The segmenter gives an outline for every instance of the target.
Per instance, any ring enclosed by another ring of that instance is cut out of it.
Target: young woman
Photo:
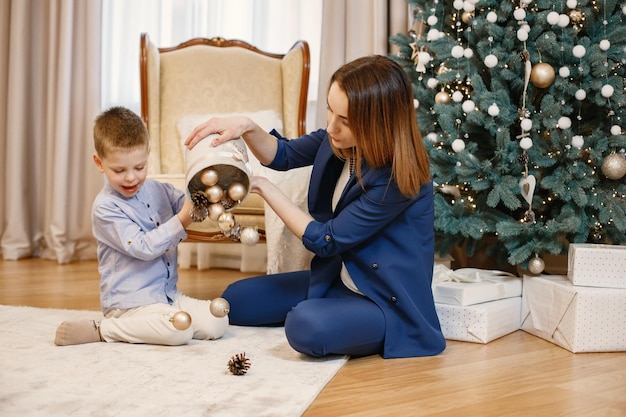
[[[288,141],[274,130],[268,134],[247,117],[214,118],[195,128],[185,142],[190,148],[209,134],[215,134],[212,144],[216,145],[240,136],[262,163],[278,171],[312,165],[309,193],[308,213],[302,211],[266,178],[253,177],[250,190],[264,198],[286,225],[314,255],[310,270],[255,277],[232,283],[222,295],[231,305],[230,322],[236,325],[284,325],[288,341],[295,350],[309,355],[346,354],[354,356],[381,354],[386,358],[434,355],[445,349],[445,343],[436,313],[431,288],[434,258],[434,218],[433,191],[427,154],[422,143],[415,116],[411,83],[402,68],[391,59],[381,56],[367,56],[349,63],[337,70],[330,80],[327,98],[328,110],[327,128]]]

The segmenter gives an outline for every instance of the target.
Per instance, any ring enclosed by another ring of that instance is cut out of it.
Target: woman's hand
[[[281,219],[292,233],[301,240],[308,224],[314,219],[309,214],[303,211],[294,203],[273,183],[269,179],[259,176],[252,176],[250,183],[250,192],[255,193],[261,196]]]
[[[186,139],[184,143],[189,149],[193,148],[198,142],[211,135],[218,134],[212,138],[212,146],[217,146],[229,140],[238,138],[242,136],[248,131],[253,129],[256,125],[250,118],[243,116],[234,116],[232,117],[218,118],[214,117],[196,127],[189,135]]]

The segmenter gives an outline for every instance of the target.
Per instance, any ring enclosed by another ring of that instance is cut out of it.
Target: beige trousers
[[[209,308],[211,300],[199,300],[187,296],[178,291],[172,305],[166,304],[154,304],[127,309],[111,310],[101,322],[100,329],[101,337],[107,342],[118,342],[139,343],[163,345],[180,345],[188,343],[192,339],[208,340],[221,338],[226,331],[229,323],[228,316],[218,318],[212,315]],[[192,318],[191,326],[185,330],[179,330],[175,328],[170,320],[177,311],[186,311]]]

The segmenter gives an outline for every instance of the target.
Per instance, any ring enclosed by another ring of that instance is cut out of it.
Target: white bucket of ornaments
[[[203,221],[208,218],[216,223],[225,236],[248,245],[255,245],[259,240],[259,234],[255,227],[241,227],[231,211],[243,202],[249,193],[250,181],[252,173],[245,143],[241,138],[228,141],[217,146],[212,146],[212,138],[218,135],[210,135],[192,148],[185,151],[185,178],[187,191],[194,206],[190,215],[196,223]]]

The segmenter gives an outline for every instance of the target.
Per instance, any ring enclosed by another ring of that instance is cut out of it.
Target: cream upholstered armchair
[[[299,40],[285,55],[264,52],[243,41],[235,40],[196,38],[172,47],[158,47],[151,42],[147,34],[143,33],[140,40],[141,113],[151,138],[149,177],[172,183],[180,189],[185,190],[185,167],[183,142],[194,127],[213,116],[240,114],[248,115],[267,131],[275,128],[287,137],[298,137],[306,130],[306,110],[310,61],[308,43]],[[258,228],[262,244],[267,242],[267,272],[277,272],[308,267],[308,256],[303,253],[297,256],[303,259],[294,264],[290,254],[282,253],[295,243],[297,251],[302,242],[293,242],[294,238],[260,197],[250,193],[233,212],[241,226],[249,226]],[[293,201],[305,209],[309,169],[300,169],[286,173],[275,172],[261,166],[249,151],[250,163],[254,175],[265,175],[288,192]],[[188,240],[199,242],[233,242],[220,231],[215,222],[208,219],[200,223],[194,223],[188,230]]]

